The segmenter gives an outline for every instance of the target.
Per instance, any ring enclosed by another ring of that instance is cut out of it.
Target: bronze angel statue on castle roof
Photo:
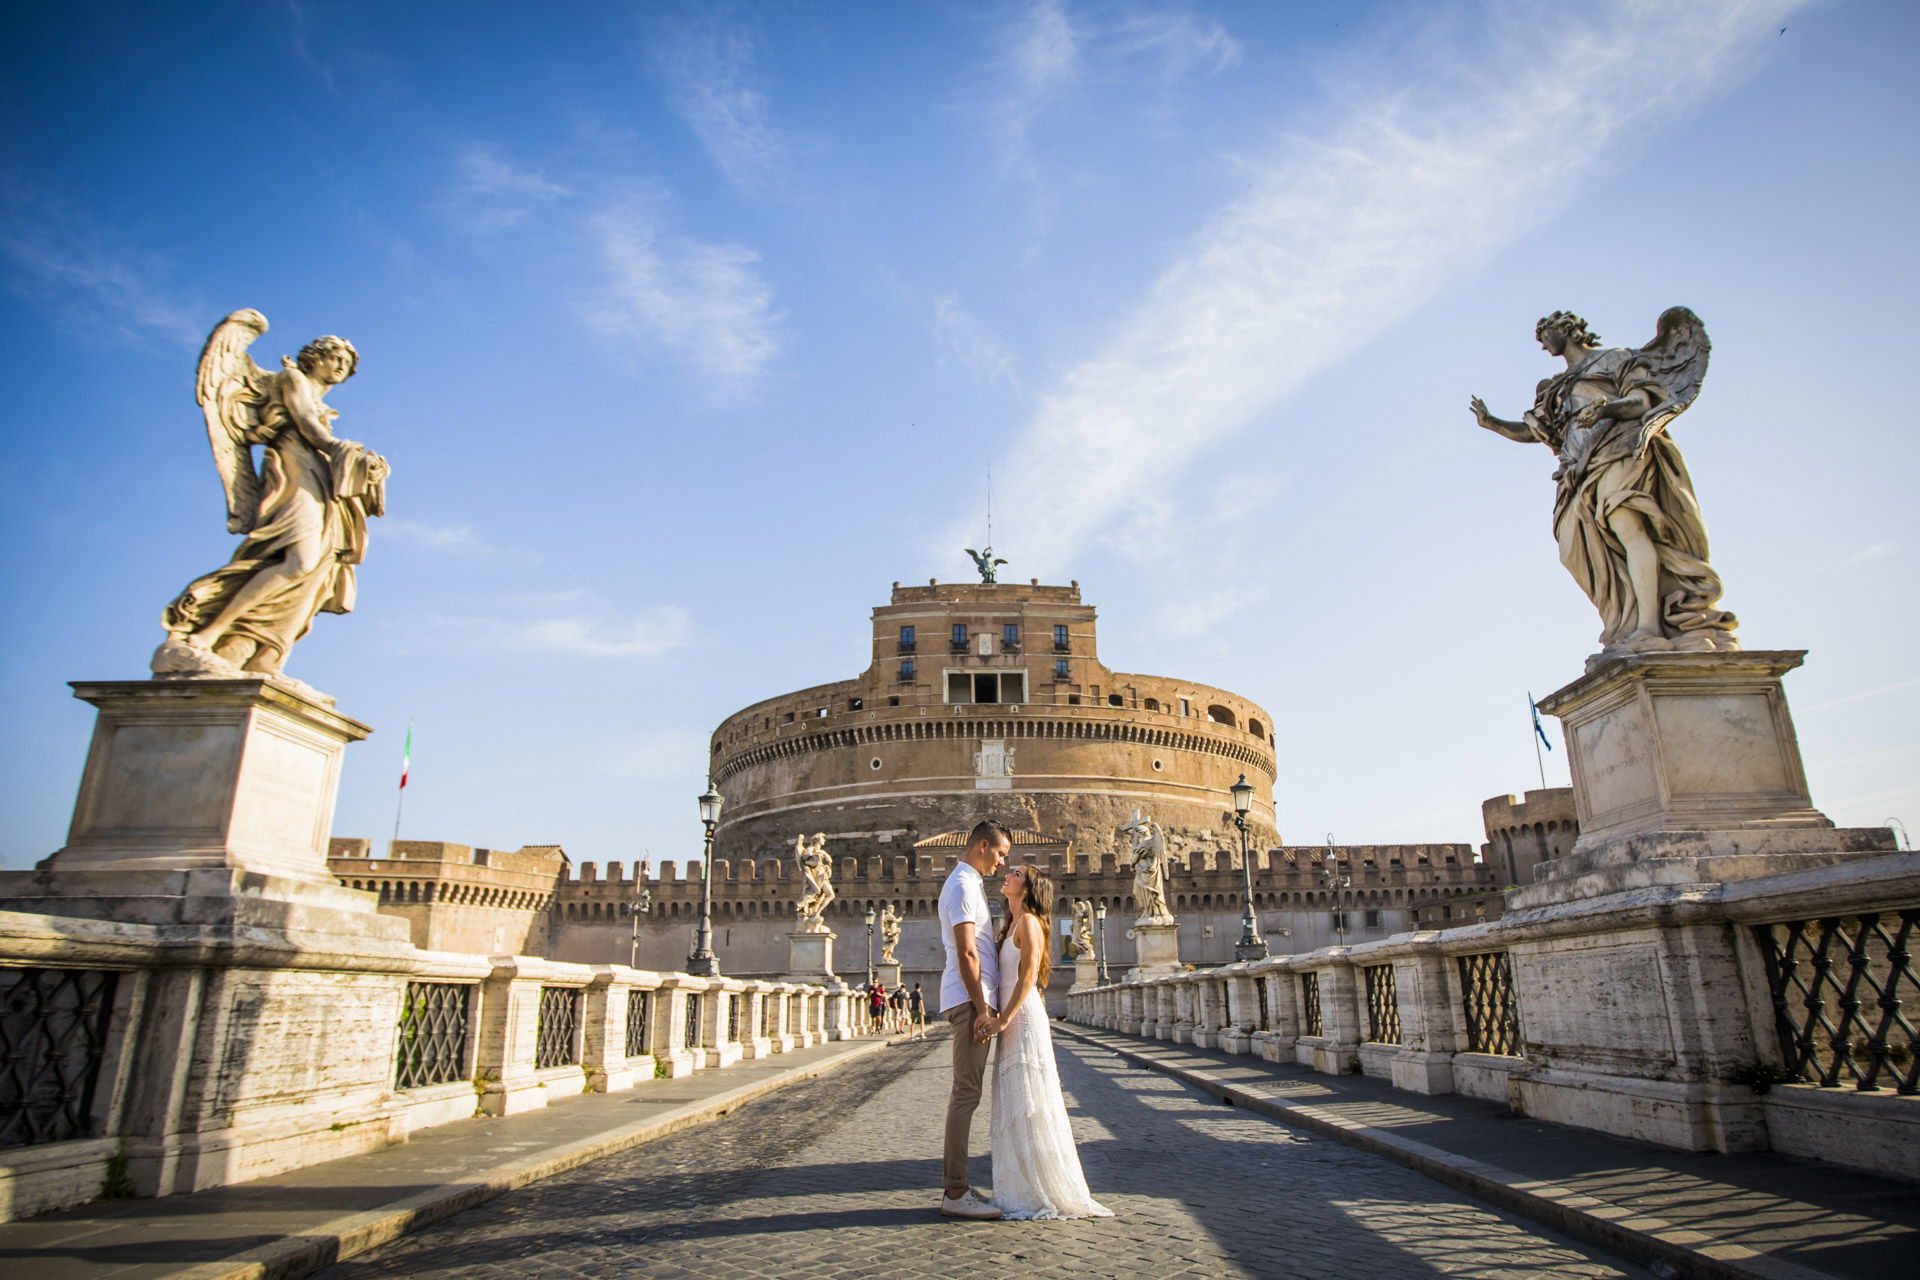
[[[1470,404],[1479,425],[1515,441],[1545,443],[1559,458],[1553,523],[1561,560],[1602,615],[1601,659],[1632,652],[1737,650],[1735,615],[1717,608],[1723,585],[1709,561],[1707,536],[1688,470],[1667,428],[1698,396],[1712,348],[1699,317],[1678,305],[1660,315],[1655,337],[1642,348],[1602,348],[1583,318],[1560,310],[1538,321],[1536,337],[1550,354],[1565,359],[1565,370],[1539,382],[1533,407],[1517,423],[1492,416],[1478,396]]]
[[[192,581],[163,612],[167,638],[152,657],[156,676],[230,677],[251,674],[280,678],[289,651],[320,611],[349,613],[355,598],[355,567],[364,558],[368,517],[383,515],[388,462],[378,454],[331,432],[338,413],[324,402],[328,392],[354,374],[359,357],[351,343],[334,336],[317,337],[277,370],[262,369],[247,350],[269,325],[259,312],[248,309],[232,312],[213,330],[198,361],[197,394],[226,500],[228,532],[244,536],[228,563]]]

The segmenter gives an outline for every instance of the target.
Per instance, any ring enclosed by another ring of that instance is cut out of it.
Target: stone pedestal
[[[233,869],[333,885],[325,859],[344,747],[369,735],[369,727],[335,712],[330,705],[262,679],[75,682],[75,694],[99,710],[66,846],[41,865],[61,871]]]
[[[254,679],[75,682],[74,690],[99,710],[66,846],[27,872],[0,872],[0,909],[176,927],[212,943],[368,955],[409,953],[407,922],[377,913],[377,895],[345,888],[328,871],[325,858],[344,748],[372,730],[334,711],[329,700]]]
[[[789,934],[790,953],[788,975],[790,980],[838,985],[833,966],[833,944],[837,935],[827,928],[815,931],[801,930]]]
[[[1136,961],[1128,976],[1130,981],[1143,981],[1186,971],[1179,958],[1178,925],[1174,921],[1148,923],[1136,923],[1129,931],[1129,936],[1135,941]]]
[[[897,962],[879,962],[875,968],[876,980],[884,985],[889,994],[900,985],[901,980],[902,966]]]
[[[1581,835],[1569,855],[1538,864],[1535,884],[1511,892],[1509,907],[1523,909],[1657,884],[1724,882],[1832,863],[1859,854],[1891,851],[1891,834],[1881,829],[1838,830],[1811,802],[1780,676],[1800,665],[1805,651],[1651,653],[1613,659],[1540,701],[1540,707],[1563,720]]]
[[[1077,991],[1099,985],[1097,960],[1091,956],[1081,956],[1075,960],[1075,979],[1070,990]]]

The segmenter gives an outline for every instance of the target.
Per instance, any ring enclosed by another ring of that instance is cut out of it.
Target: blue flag
[[[1536,705],[1529,692],[1528,696],[1533,728],[1540,741],[1550,752],[1553,748],[1544,732]]]

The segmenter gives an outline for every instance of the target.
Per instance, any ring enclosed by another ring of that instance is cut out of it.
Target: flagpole
[[[405,794],[410,768],[411,740],[414,720],[410,717],[403,753],[403,764],[396,804],[396,814],[392,842],[390,846],[390,855],[393,851],[392,847],[398,841]]]
[[[1537,768],[1539,772],[1541,790],[1547,790],[1541,746],[1543,735],[1539,725],[1537,708],[1529,690],[1528,697],[1531,723],[1534,731],[1532,736]]]

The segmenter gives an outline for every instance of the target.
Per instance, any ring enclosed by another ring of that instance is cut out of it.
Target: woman
[[[884,1030],[884,1022],[886,1007],[886,989],[883,983],[876,980],[869,989],[869,1010],[870,1030],[877,1032]]]
[[[1010,909],[999,940],[999,1013],[985,1020],[988,1034],[1000,1036],[994,1063],[991,1125],[994,1201],[1007,1219],[1052,1219],[1112,1216],[1112,1212],[1091,1198],[1071,1133],[1054,1056],[1043,995],[1050,968],[1048,923],[1052,918],[1054,888],[1050,878],[1028,865],[1008,869],[1001,888]]]

